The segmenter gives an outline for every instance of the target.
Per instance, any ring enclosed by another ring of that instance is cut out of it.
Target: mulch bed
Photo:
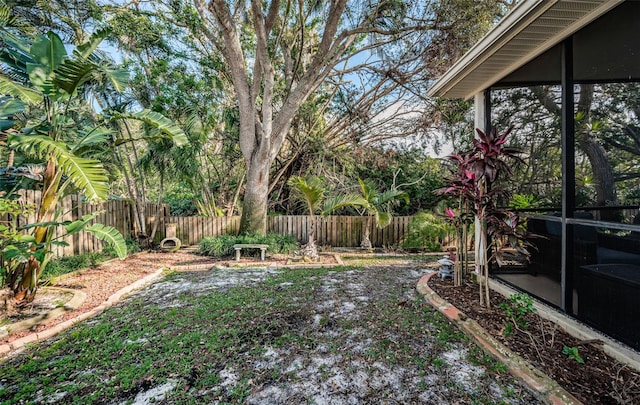
[[[460,287],[454,287],[452,280],[442,280],[438,277],[432,277],[428,285],[439,295],[476,321],[504,345],[528,361],[534,366],[556,381],[564,388],[585,404],[640,404],[640,373],[610,357],[601,349],[598,341],[581,341],[568,334],[551,322],[543,319],[534,313],[527,314],[526,319],[529,325],[528,330],[516,329],[511,337],[505,337],[503,332],[508,320],[504,310],[500,308],[500,303],[505,302],[506,298],[495,292],[491,291],[491,309],[479,306],[479,294],[477,285],[468,282]],[[579,354],[584,360],[584,365],[562,353],[565,346],[570,348],[575,347],[579,350]]]

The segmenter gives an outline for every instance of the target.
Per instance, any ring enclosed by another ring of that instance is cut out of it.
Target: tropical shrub
[[[232,245],[239,244],[265,244],[269,245],[267,252],[273,254],[286,254],[294,252],[299,248],[297,243],[293,237],[286,235],[272,233],[262,236],[257,234],[241,235],[225,235],[203,238],[199,244],[198,252],[203,255],[215,257],[230,257],[234,255],[235,251]],[[255,252],[249,250],[246,254],[259,254],[259,250]]]
[[[125,241],[127,254],[131,254],[135,253],[140,252],[141,249],[139,243],[135,240],[128,237]],[[101,253],[111,258],[119,257],[115,247],[110,243],[105,243],[103,249]]]
[[[382,228],[386,227],[391,221],[392,216],[391,207],[401,201],[409,204],[409,198],[406,192],[396,189],[392,189],[381,192],[378,191],[375,184],[371,181],[358,178],[359,190],[358,194],[348,193],[335,196],[325,200],[323,211],[323,215],[328,215],[343,208],[354,208],[361,216],[365,215],[366,221],[363,227],[363,234],[361,244],[361,248],[366,249],[371,249],[372,245],[369,237],[370,233],[371,221],[374,220],[377,227]]]
[[[453,210],[448,211],[448,216],[452,218],[473,214],[477,225],[476,229],[479,240],[476,240],[477,251],[475,260],[480,290],[480,304],[490,306],[488,282],[489,272],[489,261],[498,259],[506,248],[514,248],[524,256],[528,258],[526,231],[516,214],[507,209],[498,208],[498,200],[509,199],[510,195],[507,189],[498,187],[496,181],[500,177],[508,177],[512,174],[510,164],[521,162],[518,150],[505,146],[505,144],[512,127],[499,134],[495,127],[486,132],[476,128],[476,136],[473,140],[473,149],[450,155],[448,159],[455,164],[454,169],[449,177],[445,179],[449,186],[439,191],[459,199],[459,212],[457,216]],[[460,279],[454,273],[454,279]]]
[[[421,212],[416,214],[409,225],[408,232],[401,246],[405,249],[419,249],[434,252],[442,250],[441,240],[454,230],[442,218],[430,212]]]

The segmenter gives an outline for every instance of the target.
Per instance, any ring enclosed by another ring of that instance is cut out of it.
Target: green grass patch
[[[167,306],[151,304],[144,296],[134,296],[123,305],[114,306],[97,317],[64,333],[52,343],[38,345],[0,364],[0,404],[47,402],[53,399],[58,403],[127,403],[139,393],[172,381],[176,386],[163,401],[170,403],[243,403],[255,388],[279,382],[298,381],[300,377],[288,367],[295,356],[340,358],[340,364],[381,363],[389,370],[416,368],[424,374],[438,367],[438,356],[451,345],[466,342],[466,338],[418,295],[413,299],[406,298],[407,285],[399,281],[393,271],[347,267],[329,269],[290,269],[270,276],[256,284],[228,288],[223,291],[212,289],[196,294],[186,290]],[[359,308],[358,317],[334,315],[344,305],[339,301],[320,315],[318,307],[348,292],[352,278],[357,279],[363,291],[378,290]],[[256,361],[265,361],[267,353],[276,351],[292,357],[271,367],[255,368]],[[317,370],[321,382],[334,376],[335,369],[331,364]],[[197,274],[174,273],[163,279],[165,283],[175,283]],[[348,349],[356,339],[368,342],[357,353]],[[376,272],[371,281],[361,274],[365,271]],[[307,370],[308,363],[302,363],[299,370]]]

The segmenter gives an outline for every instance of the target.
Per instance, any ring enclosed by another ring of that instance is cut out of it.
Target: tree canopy
[[[329,193],[350,192],[357,178],[368,178],[380,189],[400,188],[409,194],[410,203],[392,208],[398,214],[409,214],[434,207],[441,198],[430,191],[441,186],[440,162],[428,157],[447,144],[459,145],[469,138],[468,104],[450,103],[425,99],[426,87],[513,4],[509,1],[472,2],[460,0],[443,0],[423,3],[387,0],[347,1],[186,1],[122,2],[102,1],[11,2],[5,26],[14,25],[26,35],[56,32],[64,43],[82,43],[98,30],[109,29],[97,51],[113,59],[114,66],[128,72],[129,84],[123,93],[114,92],[105,82],[81,87],[89,106],[96,108],[103,125],[111,131],[112,145],[91,151],[107,170],[108,194],[126,197],[140,204],[154,200],[168,202],[178,209],[202,215],[243,215],[244,230],[260,230],[268,212],[303,213],[292,197],[290,177],[321,177]],[[125,119],[131,112],[145,109],[169,118],[185,133],[187,144],[180,146],[156,136],[147,123]],[[21,125],[22,113],[2,99],[3,121],[0,156],[3,167],[15,158],[27,164],[29,159],[6,146],[6,135]],[[139,234],[148,236],[142,217],[136,219]]]

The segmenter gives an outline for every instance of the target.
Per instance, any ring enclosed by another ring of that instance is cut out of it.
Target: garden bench
[[[241,256],[241,251],[244,247],[246,249],[250,248],[259,249],[261,250],[261,260],[264,261],[265,259],[265,255],[266,249],[270,246],[266,244],[236,244],[233,246],[235,250],[235,257],[236,261],[239,261]]]

